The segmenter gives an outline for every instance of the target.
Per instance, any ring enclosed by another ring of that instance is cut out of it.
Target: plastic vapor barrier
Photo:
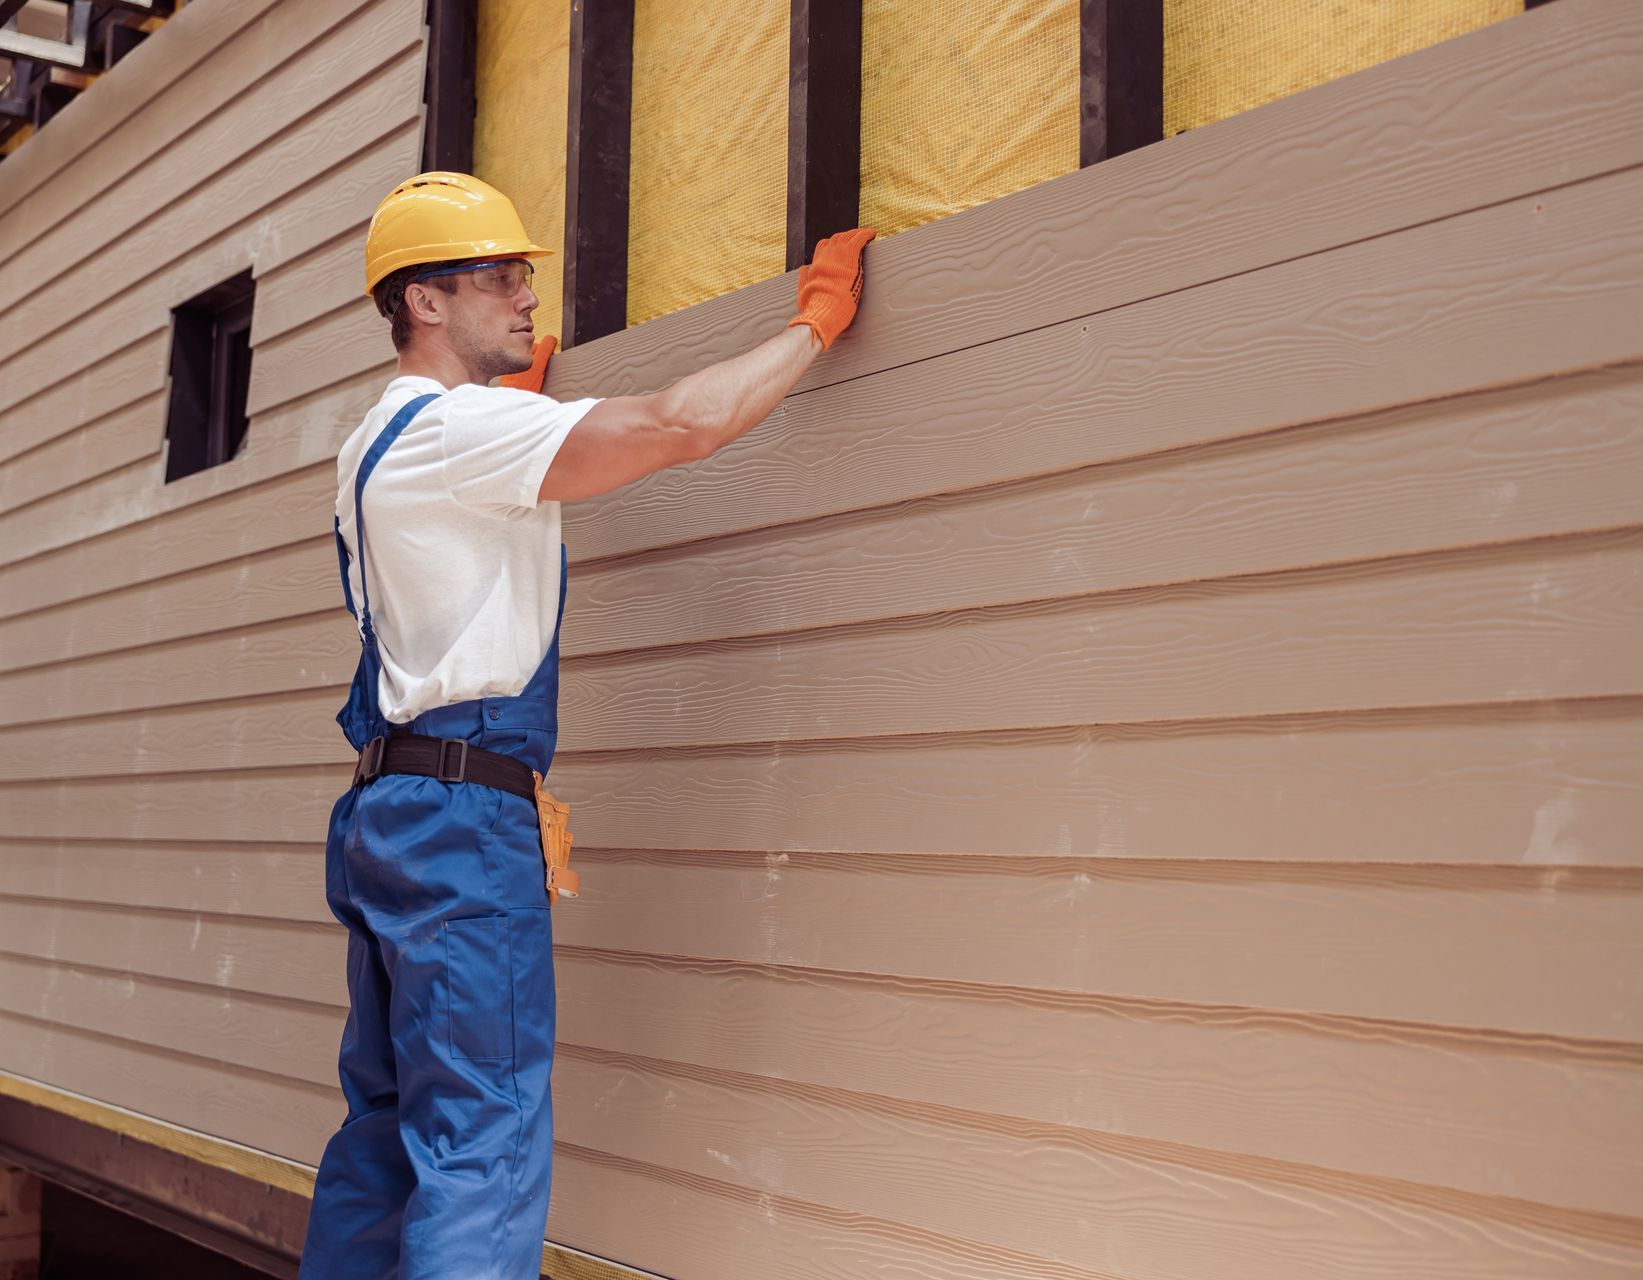
[[[630,188],[628,323],[635,324],[780,273],[785,267],[787,109],[790,9],[787,0],[737,0],[685,5],[673,0],[637,0],[635,11]]]
[[[1079,157],[1079,0],[1019,0],[981,5],[921,0],[863,0],[861,221],[889,235],[1077,169]]]
[[[1523,0],[1262,0],[1165,0],[1165,136],[1235,114],[1433,44],[1523,11]]]

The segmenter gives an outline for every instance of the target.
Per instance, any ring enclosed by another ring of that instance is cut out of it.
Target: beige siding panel
[[[0,465],[0,515],[34,503],[55,493],[155,456],[164,445],[166,408],[162,395],[151,395]],[[0,608],[8,612],[24,607],[36,607],[45,602],[0,590]]]
[[[335,383],[341,371],[363,370],[394,356],[387,325],[371,304],[361,298],[308,324],[271,339],[255,353],[257,373],[252,382],[248,399],[248,413],[255,417],[269,413],[313,392],[324,390]]]
[[[1643,884],[1633,871],[1497,868],[1297,867],[1276,863],[898,857],[894,855],[590,852],[583,855],[584,897],[555,919],[557,940],[566,945],[1157,1000],[1244,1006],[1603,1040],[1643,1040]]]
[[[1531,13],[1101,163],[1099,171],[1068,175],[871,246],[861,314],[854,325],[798,385],[802,391],[1243,273],[1643,162],[1643,12],[1623,0],[1559,0],[1559,13]],[[793,314],[792,273],[554,357],[549,392],[560,397],[652,390],[709,362],[752,346]]]
[[[737,1187],[722,1180],[627,1160],[564,1142],[558,1145],[552,1223],[574,1223],[579,1241],[642,1266],[671,1265],[675,1273],[738,1280],[765,1280],[775,1272],[799,1280],[840,1280],[879,1273],[915,1280],[998,1280],[1002,1277],[1063,1280],[1196,1276],[1248,1280],[1417,1274],[1456,1280],[1543,1280],[1550,1275],[1587,1278],[1627,1276],[1638,1264],[1632,1240],[1560,1235],[1554,1228],[1472,1219],[1419,1203],[1384,1204],[1323,1191],[1287,1206],[1294,1189],[1276,1181],[1262,1188],[1273,1198],[1267,1213],[1235,1218],[1257,1207],[1229,1190],[1238,1179],[1189,1181],[1177,1195],[1202,1194],[1215,1207],[1190,1217],[1191,1232],[1169,1227],[1182,1221],[1152,1199],[1139,1199],[1098,1219],[1111,1250],[1098,1247],[1093,1260],[1137,1262],[1120,1270],[1058,1263],[978,1243],[970,1236],[939,1235],[862,1212],[812,1204],[776,1191]],[[1184,1270],[1156,1270],[1149,1263],[1170,1250],[1193,1249],[1197,1262]],[[985,1200],[987,1183],[978,1178],[969,1194]],[[989,1204],[975,1212],[984,1224],[996,1209]],[[648,1224],[642,1237],[631,1232],[634,1220]],[[1381,1232],[1398,1232],[1396,1245]]]
[[[155,1049],[184,1053],[332,1090],[337,1085],[336,1053],[343,1027],[344,1010],[333,1006],[237,993],[225,996],[220,989],[145,979],[138,981],[124,973],[46,962],[0,953],[0,1013],[134,1042]]]
[[[0,895],[105,905],[134,909],[149,908],[323,923],[332,921],[325,897],[323,844],[251,844],[223,847],[113,840],[93,844],[51,839],[26,841],[0,837]]]
[[[230,463],[205,470],[167,484],[157,459],[135,465],[34,504],[27,520],[0,517],[0,575],[31,558],[64,548],[72,556],[77,543],[169,512],[180,510],[306,467],[327,463],[334,474],[336,450],[378,397],[393,368],[391,347],[388,362],[364,369],[334,367],[332,384],[252,423],[243,452]]]
[[[90,601],[0,622],[0,665],[9,670],[196,635],[205,631],[235,628],[311,613],[336,603],[341,596],[334,542],[327,565],[311,542],[276,549],[250,557],[96,597]]]
[[[565,1044],[1085,1128],[1595,1210],[1636,1213],[1643,1192],[1634,1154],[1643,1140],[1643,1064],[1635,1047],[1583,1045],[1318,1016],[1062,995],[985,985],[941,983],[662,957],[626,956],[561,946],[557,962],[559,1038]]]
[[[893,505],[571,568],[563,651],[568,656],[704,640],[1293,568],[1643,523],[1643,461],[1633,424],[1643,418],[1643,366],[1633,365],[1506,390],[1431,402],[1359,418]]]
[[[1148,1176],[1235,1183],[1228,1162],[1211,1157],[1209,1171],[1193,1168],[1191,1150],[1150,1151],[1153,1145],[1083,1135],[1062,1126],[1024,1125],[946,1107],[854,1094],[839,1089],[759,1081],[740,1073],[674,1066],[565,1045],[558,1069],[562,1132],[572,1144],[598,1129],[601,1147],[631,1155],[668,1144],[668,1165],[694,1172],[720,1173],[701,1164],[704,1158],[718,1160],[740,1181],[785,1193],[803,1189],[823,1204],[875,1193],[885,1197],[898,1168],[923,1166],[922,1152],[932,1145],[1017,1143],[1022,1149],[1009,1160],[937,1160],[937,1165],[965,1178],[973,1168],[1009,1168],[1009,1176],[989,1181],[1000,1188],[1000,1203],[1028,1194],[1031,1177],[1060,1169],[1034,1199],[1057,1228],[1032,1245],[1040,1249],[1060,1238],[1076,1259],[1091,1225],[1086,1194],[1099,1192],[1106,1161],[1123,1164],[1123,1186],[1134,1188]],[[98,1022],[77,1029],[112,1038],[189,1045],[230,1065],[251,1066],[251,1054],[295,1080],[315,1073],[322,1044],[338,1030],[339,1012],[240,997],[225,1003],[196,990],[147,982],[138,987],[115,975],[0,958],[0,1000],[15,1014],[14,1003]],[[739,1148],[738,1123],[718,1115],[727,1105],[742,1112],[777,1110],[791,1115],[758,1129],[785,1134],[776,1161]],[[1011,1233],[1031,1226],[1019,1221],[982,1233],[992,1243],[1021,1245]],[[1087,1163],[1094,1176],[1069,1182],[1061,1165],[1068,1159]],[[848,1181],[829,1167],[835,1152],[850,1152]],[[914,1224],[931,1210],[924,1201],[899,1217]],[[588,1103],[610,1095],[624,1098],[617,1112]],[[909,1181],[927,1186],[933,1174],[909,1172]],[[681,1112],[656,1123],[655,1107]],[[1338,1195],[1345,1180],[1335,1177],[1324,1189]],[[1165,1154],[1171,1174],[1157,1167],[1156,1155]],[[279,1033],[267,1030],[273,1014],[279,1015]],[[886,1141],[883,1129],[909,1131]],[[1062,1205],[1056,1197],[1072,1193],[1077,1198]]]
[[[617,1058],[584,1061],[582,1053],[564,1053],[554,1073],[565,1101],[555,1108],[555,1127],[563,1142],[857,1213],[879,1214],[947,1240],[972,1241],[1130,1277],[1304,1277],[1362,1275],[1620,1277],[1643,1261],[1643,1240],[1617,1223],[1449,1193],[1430,1197],[1308,1168],[1226,1158],[1199,1168],[1189,1151],[917,1106]],[[620,1098],[621,1106],[592,1106],[597,1098]]]
[[[1643,412],[1643,366],[1632,365],[1259,437],[854,513],[586,566],[572,565],[566,656],[1042,598],[1568,533],[1643,522],[1643,465],[1628,424]],[[91,558],[73,549],[0,570],[0,617],[8,600],[36,609],[263,549],[327,526],[333,505],[334,465],[324,464],[119,531]],[[331,554],[330,537],[313,539],[316,558]],[[1545,451],[1556,448],[1561,465],[1547,469]]]
[[[209,501],[192,504],[122,527],[96,543],[93,556],[86,540],[0,568],[0,618],[163,578],[295,542],[318,544],[314,531],[327,529],[335,508],[336,462],[322,461],[263,482],[231,490]],[[0,469],[0,482],[16,468]]]
[[[369,222],[364,222],[346,228],[326,242],[259,275],[251,342],[257,347],[343,307],[354,303],[376,314],[374,306],[363,294],[364,275],[361,251]],[[387,321],[380,321],[379,333],[386,334]]]
[[[315,689],[334,688],[332,716],[343,701],[358,659],[359,641],[353,622],[341,607],[268,625],[205,635],[71,663],[60,663],[0,676],[0,720],[13,725],[223,699],[308,692],[300,686],[311,680]],[[334,750],[341,738],[333,723],[336,739],[326,744],[325,732],[310,725],[303,735],[302,749],[312,755],[316,740]],[[303,702],[316,715],[324,698]]]
[[[747,746],[688,752],[564,754],[555,761],[555,791],[575,805],[579,848],[934,853],[1252,860],[1491,863],[1643,866],[1635,831],[1643,827],[1643,702],[1615,700],[1167,724]],[[254,756],[252,728],[225,716],[217,763],[260,765],[242,772],[9,784],[0,788],[1,829],[17,837],[222,842],[310,841],[322,836],[333,799],[350,784],[351,756],[337,731],[321,758],[305,743]],[[1361,820],[1364,796],[1375,796],[1375,822]],[[341,687],[316,716],[344,700]],[[337,763],[301,768],[316,757]]]
[[[1359,1275],[1619,1277],[1643,1262],[1643,1237],[1625,1221],[1356,1179],[1320,1170],[1225,1157],[1198,1165],[1191,1149],[1078,1133],[1065,1129],[636,1060],[576,1051],[561,1054],[554,1073],[565,1100],[556,1109],[556,1132],[564,1143],[853,1212],[880,1214],[945,1240],[969,1240],[1130,1277],[1303,1277]],[[783,1134],[780,1160],[762,1145],[764,1134]],[[577,1099],[621,1099],[620,1105],[573,1105]]]
[[[1643,354],[1643,341],[1629,320],[1643,302],[1643,263],[1631,248],[1643,234],[1643,170],[1567,189],[1556,197],[1570,225],[1551,246],[1525,207],[1495,208],[1270,271],[1139,305],[1120,314],[1004,340],[986,351],[987,378],[975,376],[983,358],[972,350],[785,403],[768,426],[696,468],[661,474],[629,487],[622,499],[575,510],[566,536],[584,559],[1227,438],[1288,424],[1300,402],[1314,405],[1303,421],[1371,411],[1387,404],[1390,385],[1404,402]],[[353,368],[383,348],[380,322],[362,306],[300,335],[253,367],[253,411],[324,382],[333,361]],[[1387,301],[1382,284],[1388,274],[1415,268],[1407,259],[1440,264],[1469,280],[1440,297]],[[1499,338],[1513,327],[1555,332],[1562,340],[1537,341],[1532,360]],[[64,536],[45,525],[23,544],[22,555],[48,549]],[[1544,271],[1501,275],[1512,254],[1548,260]],[[320,351],[325,362],[290,386],[285,367]],[[1600,270],[1604,285],[1571,292],[1566,277]],[[826,425],[851,421],[856,436],[846,451]],[[1321,299],[1311,316],[1293,316],[1294,296]],[[1238,382],[1227,380],[1223,364],[1238,359]]]
[[[381,73],[369,77],[268,145],[251,153],[243,162],[214,176],[171,216],[142,223],[108,252],[100,266],[133,282],[146,278],[219,230],[253,216],[277,202],[292,173],[320,172],[389,134],[416,116],[409,106],[423,79],[419,46],[402,51]],[[86,290],[72,275],[62,284],[49,285],[13,307],[0,322],[0,345],[15,351],[35,332],[52,327],[52,318],[75,307],[70,298]],[[13,410],[21,397],[9,391],[0,394],[0,410]],[[262,377],[254,360],[251,375],[253,396]]]
[[[1113,1280],[1113,1273],[1051,1262],[1038,1257],[918,1231],[880,1217],[810,1204],[778,1192],[755,1191],[718,1180],[642,1164],[562,1142],[557,1142],[550,1219],[555,1236],[568,1231],[579,1247],[646,1268],[664,1268],[674,1276],[737,1280],[853,1280],[865,1276],[893,1276],[900,1280],[993,1280],[1020,1276],[1040,1280]],[[633,1232],[635,1221],[647,1224],[644,1233]]]
[[[236,777],[201,773],[153,778],[125,778],[80,782],[60,781],[49,784],[0,784],[0,831],[22,838],[185,840],[233,843],[301,842],[322,835],[334,798],[350,786],[352,764],[261,770]]]
[[[336,1087],[324,1088],[269,1073],[250,1071],[179,1052],[146,1048],[115,1037],[48,1025],[0,1012],[0,1069],[289,1158],[316,1164],[328,1135],[345,1117],[346,1107]]]
[[[1643,845],[1643,462],[1643,12],[1615,0],[1570,0],[873,246],[861,320],[767,425],[713,461],[571,511],[572,592],[557,791],[572,801],[586,895],[557,909],[562,1001],[554,1237],[670,1275],[1105,1280],[1616,1276],[1643,1269]],[[336,450],[392,370],[385,326],[358,292],[358,236],[378,197],[419,155],[422,5],[287,0],[250,32],[199,59],[154,100],[155,147],[99,177],[95,137],[0,219],[32,240],[0,274],[0,649],[0,1068],[308,1162],[344,1113],[334,1080],[347,936],[325,908],[322,836],[352,762],[333,720],[358,652],[328,535]],[[163,486],[155,444],[169,306],[241,264],[259,276],[250,437],[234,463]],[[551,391],[622,392],[745,348],[791,314],[790,276],[555,357]],[[47,278],[60,243],[100,238],[126,291],[92,313]]]
[[[1643,694],[1643,668],[1630,645],[1643,630],[1643,531],[1629,531],[1173,586],[788,634],[584,658],[562,663],[560,702],[565,745],[579,751],[1103,724]],[[214,627],[243,642],[237,628],[322,609],[336,591],[335,566],[300,544],[222,566],[0,623],[0,660],[8,671],[192,636]],[[0,734],[0,766],[13,778],[92,775],[118,768],[173,772],[199,757],[197,743],[234,734],[207,711],[151,716],[112,735],[107,717],[74,728],[43,727]],[[335,738],[322,718],[277,727],[275,733],[321,752]]]
[[[1148,589],[1110,595],[574,660],[562,666],[560,713],[567,747],[602,750],[1181,719],[1643,693],[1643,671],[1634,646],[1643,624],[1643,532],[1629,532],[1439,554],[1407,560]]]
[[[1643,169],[1633,169],[1287,263],[916,363],[817,393],[790,396],[767,424],[695,467],[660,472],[574,514],[566,540],[585,559],[1198,444],[1643,357]]]
[[[347,999],[344,976],[345,932],[341,925],[249,918],[217,917],[202,913],[9,898],[3,905],[7,921],[4,950],[8,954],[210,986],[220,989],[345,1006]]]
[[[9,384],[5,403],[15,403],[95,360],[100,352],[154,328],[169,328],[169,309],[256,262],[247,250],[257,244],[256,228],[232,217],[199,229],[201,244],[160,274],[152,270],[168,261],[167,253],[131,266],[126,288],[107,301],[61,277],[64,248],[53,242],[64,236],[75,237],[82,256],[102,249],[99,233],[82,224],[95,217],[110,218],[105,205],[94,203],[19,257],[10,277],[33,266],[40,278],[25,287],[11,317],[0,322],[0,379]],[[420,39],[417,14],[398,0],[390,1],[403,17],[377,25],[384,16],[382,3],[312,47],[311,52],[273,73],[257,93],[194,132],[163,163],[145,168],[104,197],[117,208],[147,212],[113,229],[117,237],[107,253],[118,256],[124,240],[152,222],[159,229],[187,227],[186,211],[209,197],[216,169],[233,176],[234,161],[268,144],[264,133],[306,116],[308,102],[351,82],[340,73],[369,76],[380,62]],[[290,184],[248,173],[245,178],[270,202],[293,193]],[[212,175],[191,192],[189,182],[201,174]],[[367,29],[374,44],[355,49]],[[188,244],[163,246],[171,256]]]
[[[8,182],[0,191],[0,230],[19,248],[40,234],[64,211],[85,203],[211,109],[235,95],[245,84],[244,68],[234,56],[250,47],[269,48],[282,39],[309,39],[312,29],[283,30],[283,23],[262,16],[282,0],[242,0],[231,6],[206,5],[169,19],[164,40],[143,43],[129,55],[128,72],[102,82],[96,95],[78,95],[59,118],[66,123],[49,142],[9,157]],[[282,18],[296,10],[293,0],[284,0]],[[153,119],[154,135],[145,137],[142,126]],[[306,8],[325,11],[319,0],[310,0]],[[120,132],[136,118],[130,138]]]
[[[334,110],[334,100],[422,41],[421,12],[406,0],[345,0],[325,6],[308,0],[281,17],[284,34],[273,49],[248,50],[260,75],[248,76],[244,61],[237,66],[240,93],[213,109],[208,102],[187,102],[198,119],[90,200],[60,210],[52,225],[12,260],[0,281],[0,311],[10,311],[12,322],[0,326],[0,352],[16,353],[18,336],[31,330],[15,326],[24,316],[50,316],[35,332],[43,335],[92,308],[96,296],[80,287],[78,295],[53,278],[60,265],[94,253],[111,261],[128,261],[132,233],[152,222],[156,231],[177,223],[188,226],[186,212],[211,201],[203,192],[225,175],[242,177],[251,188],[240,196],[273,203],[290,190],[292,174],[312,174],[329,166],[302,160],[283,175],[257,167],[258,155],[288,149],[292,140]],[[176,256],[188,241],[165,246],[171,252],[141,261],[129,279],[144,277]],[[244,215],[230,212],[214,221],[222,227]],[[175,96],[180,100],[191,98],[186,80]],[[351,136],[341,131],[331,134],[336,142]]]
[[[1226,721],[747,746],[701,751],[565,754],[555,761],[556,792],[575,804],[579,847],[1120,857],[1643,866],[1643,702],[1616,700]],[[1374,797],[1374,822],[1360,817],[1366,797]]]
[[[168,334],[156,332],[104,355],[100,364],[58,382],[23,404],[0,412],[0,463],[61,438],[86,423],[99,420],[163,389],[169,342]],[[27,542],[17,547],[9,530],[0,540],[0,553],[7,561],[32,552]]]
[[[0,413],[0,456],[12,456],[72,430],[93,417],[124,406],[141,394],[163,388],[169,347],[169,309],[223,277],[220,273],[194,275],[187,258],[114,300],[109,307],[149,336]],[[267,269],[314,246],[334,222],[368,216],[386,186],[417,160],[420,127],[416,118],[404,118],[386,133],[361,140],[362,149],[349,162],[300,187],[274,208],[225,230],[209,225],[198,230],[208,257],[216,253],[229,273],[253,262]],[[116,348],[130,341],[127,327],[100,330]],[[141,488],[153,505],[158,476]],[[255,427],[248,438],[248,451],[257,450],[260,431]],[[174,487],[189,493],[191,476]],[[8,560],[19,554],[2,542]],[[129,365],[140,378],[123,376]],[[129,310],[131,297],[138,299],[137,309]],[[171,285],[174,273],[182,286]],[[386,357],[393,353],[384,341]]]

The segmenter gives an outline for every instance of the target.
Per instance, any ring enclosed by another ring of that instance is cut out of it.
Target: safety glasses
[[[419,274],[412,279],[414,283],[437,276],[466,273],[471,275],[476,288],[483,292],[511,297],[518,293],[521,287],[530,283],[534,275],[534,268],[529,260],[485,261],[461,264]]]

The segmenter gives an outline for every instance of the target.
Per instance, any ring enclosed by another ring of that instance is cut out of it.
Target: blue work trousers
[[[348,1117],[329,1142],[320,1163],[300,1280],[529,1280],[538,1275],[550,1190],[552,1054],[554,1039],[552,928],[534,805],[518,796],[478,784],[391,773],[344,794],[333,808],[326,853],[327,899],[348,932],[347,977],[351,1003],[338,1058]]]

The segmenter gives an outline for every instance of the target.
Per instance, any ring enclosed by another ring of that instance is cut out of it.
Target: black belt
[[[531,767],[515,757],[470,746],[464,738],[442,739],[397,730],[390,736],[375,736],[360,752],[352,785],[362,786],[385,774],[411,774],[433,777],[445,782],[472,782],[510,792],[535,803],[535,778]]]

